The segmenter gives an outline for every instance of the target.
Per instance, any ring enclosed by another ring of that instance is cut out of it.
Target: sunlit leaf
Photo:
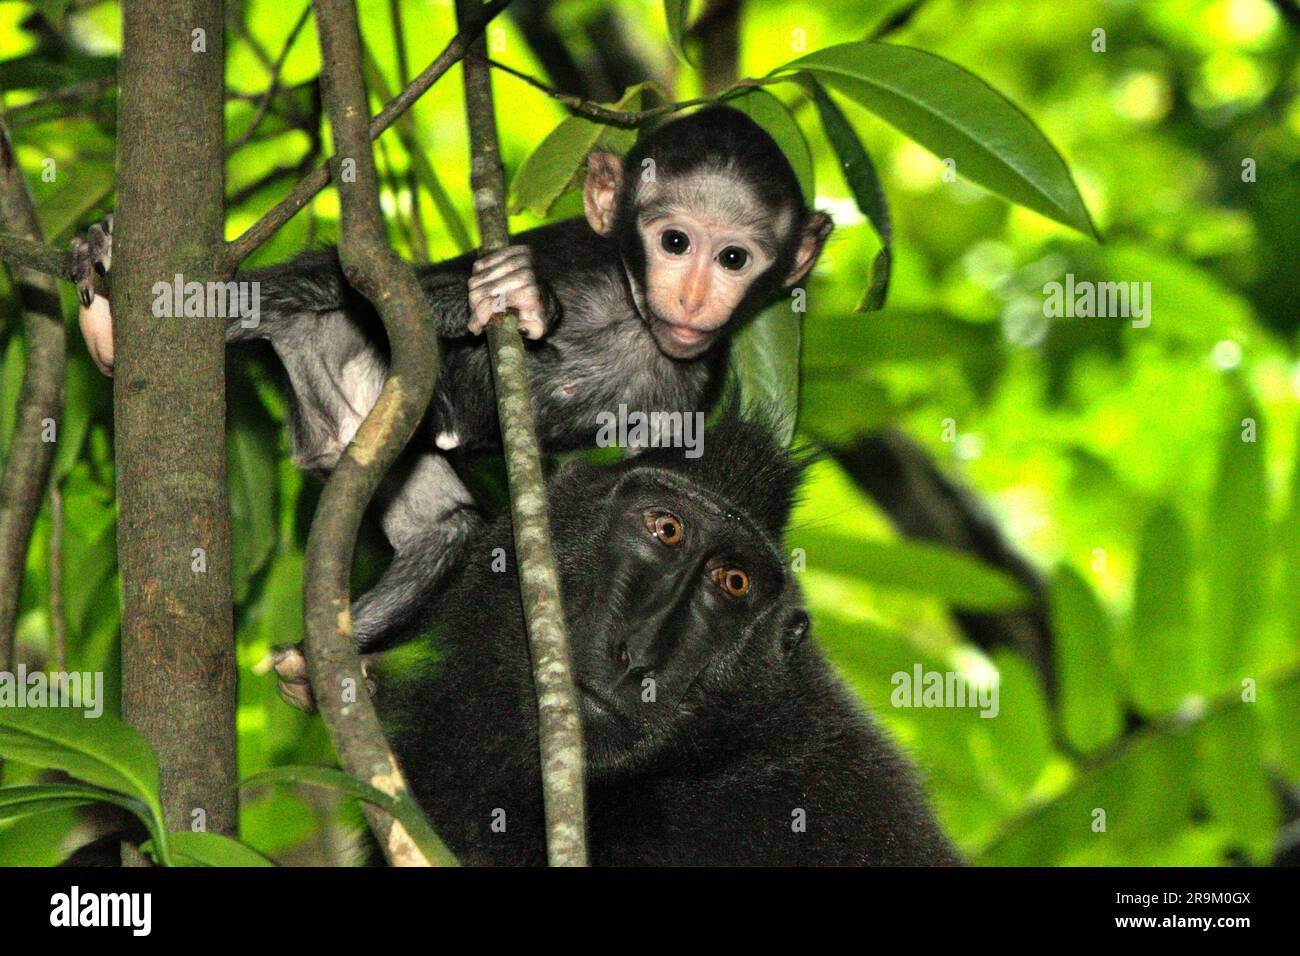
[[[744,112],[758,125],[771,135],[791,164],[801,188],[806,205],[814,202],[816,193],[812,155],[805,137],[793,115],[779,99],[764,89],[756,88],[726,100],[726,105]]]
[[[664,0],[664,10],[668,33],[669,44],[677,57],[684,63],[690,63],[685,51],[684,40],[689,16],[690,0]]]
[[[1138,561],[1127,647],[1129,656],[1130,681],[1135,702],[1146,714],[1170,714],[1199,684],[1196,672],[1196,633],[1190,594],[1191,547],[1181,514],[1172,505],[1164,504],[1154,510],[1145,521],[1139,538]]]
[[[0,756],[46,768],[60,770],[79,780],[134,797],[154,808],[158,806],[158,767],[152,751],[142,737],[118,718],[106,712],[94,718],[81,710],[61,707],[24,707],[0,706]]]
[[[1207,603],[1205,665],[1211,691],[1239,683],[1243,667],[1252,657],[1256,624],[1263,612],[1270,542],[1268,485],[1264,462],[1263,421],[1251,402],[1242,402],[1226,424],[1220,448],[1218,472],[1211,496],[1204,548],[1204,562],[1208,586]]]
[[[1106,613],[1085,581],[1069,566],[1061,566],[1052,579],[1049,604],[1062,725],[1070,743],[1083,752],[1094,751],[1112,742],[1122,729],[1123,715],[1122,680],[1112,656],[1112,628]]]
[[[409,798],[397,799],[337,769],[325,767],[295,766],[283,766],[270,769],[245,778],[240,784],[240,788],[270,784],[297,784],[320,787],[333,790],[374,805],[387,812],[400,822],[427,858],[442,866],[458,865],[455,857],[432,829],[418,808]]]
[[[635,142],[635,131],[606,125],[582,116],[570,116],[560,123],[527,158],[511,181],[508,205],[512,213],[528,210],[545,217],[559,198],[578,184],[586,158],[591,152],[603,149],[622,154]],[[613,108],[622,111],[640,110],[644,92],[650,84],[640,84],[629,89]]]
[[[830,533],[797,529],[791,538],[806,549],[809,568],[850,576],[874,584],[937,597],[961,610],[990,611],[1024,608],[1032,598],[1017,581],[1006,573],[964,553],[928,542],[904,540],[890,542],[858,540]]]
[[[276,865],[260,853],[238,840],[220,834],[198,831],[172,831],[168,836],[174,865],[185,867],[272,867]],[[154,850],[153,840],[141,846],[141,850],[152,854]]]
[[[1208,716],[1198,736],[1199,777],[1203,795],[1212,816],[1227,827],[1239,843],[1257,863],[1267,862],[1278,823],[1279,812],[1260,753],[1260,737],[1252,705],[1238,705]]]
[[[864,146],[842,111],[816,79],[808,74],[802,84],[809,93],[818,112],[824,132],[834,151],[846,183],[859,210],[868,218],[880,239],[882,247],[873,261],[869,283],[857,308],[859,312],[876,311],[883,307],[887,295],[892,264],[892,223],[886,198],[874,166]]]
[[[955,160],[957,173],[1005,197],[1092,237],[1096,233],[1065,161],[1034,123],[1018,108],[980,78],[949,61],[926,51],[896,45],[862,41],[836,45],[819,50],[777,68],[773,73],[805,71],[875,113],[938,156]]]
[[[779,440],[787,446],[793,438],[798,411],[800,335],[800,315],[781,302],[766,310],[742,328],[732,337],[729,354],[729,371],[738,386],[742,407],[757,413],[777,426]]]

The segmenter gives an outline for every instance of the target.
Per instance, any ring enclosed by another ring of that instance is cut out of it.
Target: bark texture
[[[341,200],[340,260],[349,282],[375,306],[388,334],[392,357],[389,375],[376,404],[338,464],[322,493],[308,540],[304,580],[304,606],[307,662],[316,703],[327,725],[343,769],[394,797],[409,799],[408,788],[370,700],[352,638],[349,577],[355,541],[365,507],[388,468],[411,437],[432,397],[438,366],[438,341],[426,319],[427,303],[412,267],[394,254],[387,241],[370,138],[359,34],[354,0],[315,0],[322,53],[322,92],[334,135],[335,157],[331,164]],[[427,865],[431,863],[401,823],[371,806],[365,810],[385,857],[394,865]],[[450,853],[439,846],[436,862],[453,862]]]
[[[223,23],[222,0],[126,0],[123,11],[113,282],[116,358],[114,388],[118,512],[118,551],[123,593],[123,715],[153,745],[160,762],[162,803],[169,829],[191,829],[202,818],[207,831],[234,835],[237,821],[235,742],[236,668],[230,589],[230,543],[225,462],[224,319],[218,315],[154,317],[155,282],[208,281],[223,243]]]

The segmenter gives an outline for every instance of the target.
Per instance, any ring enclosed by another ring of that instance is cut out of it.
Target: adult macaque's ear
[[[825,241],[833,230],[833,222],[827,213],[816,211],[810,215],[795,257],[795,261],[784,283],[789,287],[798,283],[809,273],[819,257]]]
[[[805,640],[810,629],[811,623],[806,612],[799,610],[789,617],[783,626],[780,640],[782,653],[787,657],[793,654]]]
[[[619,155],[603,152],[594,152],[587,157],[587,175],[584,186],[583,203],[586,218],[593,230],[602,235],[608,235],[613,228],[617,199],[623,180],[623,164]]]

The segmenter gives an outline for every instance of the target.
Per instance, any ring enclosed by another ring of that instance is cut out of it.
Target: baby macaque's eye
[[[717,260],[722,267],[730,271],[738,271],[744,268],[750,260],[750,256],[747,251],[739,247],[732,246],[724,249],[719,253]]]
[[[684,528],[680,519],[670,512],[652,510],[645,513],[644,518],[647,531],[664,545],[673,546],[680,544],[684,537]]]
[[[733,598],[739,598],[745,596],[750,588],[750,580],[746,572],[741,567],[721,565],[714,568],[711,573],[714,580],[727,595]]]
[[[673,255],[683,255],[690,250],[690,239],[684,232],[674,229],[667,229],[661,236],[661,246],[664,250]]]

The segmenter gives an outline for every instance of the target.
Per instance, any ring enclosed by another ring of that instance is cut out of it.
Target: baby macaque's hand
[[[547,294],[538,283],[533,270],[531,248],[516,244],[484,256],[475,262],[468,285],[470,313],[468,331],[476,336],[482,333],[493,315],[513,308],[518,313],[518,329],[527,339],[538,340],[546,334],[552,309]]]
[[[314,713],[317,706],[309,680],[307,666],[302,645],[281,645],[274,648],[268,661],[254,669],[258,674],[273,669],[277,676],[277,690],[282,700],[289,705],[306,713]],[[377,655],[362,655],[360,659],[367,692],[373,699],[377,689],[377,682],[373,672]]]
[[[73,277],[77,284],[80,301],[79,322],[90,355],[103,374],[111,377],[113,373],[114,352],[111,310],[108,299],[96,291],[96,276],[106,276],[111,267],[113,218],[110,214],[102,222],[91,227],[86,236],[74,238],[70,245]]]

